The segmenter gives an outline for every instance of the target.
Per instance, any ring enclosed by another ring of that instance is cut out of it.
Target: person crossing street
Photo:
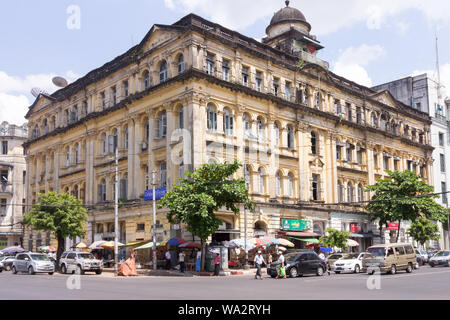
[[[257,270],[255,275],[255,279],[258,279],[258,275],[261,281],[262,279],[263,281],[262,277],[262,272],[261,268],[263,263],[266,264],[264,259],[262,255],[261,256],[261,251],[258,251],[258,252],[254,260],[254,265],[256,266]]]

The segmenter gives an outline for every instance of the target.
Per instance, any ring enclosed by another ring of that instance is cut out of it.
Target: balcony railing
[[[294,53],[299,56],[299,58],[305,60],[303,61],[316,64],[326,69],[329,69],[329,63],[325,61],[320,59],[314,55],[311,54],[305,51],[295,51]]]

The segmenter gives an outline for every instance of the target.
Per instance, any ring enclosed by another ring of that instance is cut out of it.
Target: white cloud
[[[52,78],[57,74],[32,74],[24,77],[12,76],[3,71],[0,71],[0,120],[20,125],[26,122],[24,118],[28,110],[28,107],[33,103],[34,99],[30,92],[32,88],[37,87],[44,90],[50,94],[59,89],[59,88],[52,84]],[[79,78],[79,75],[70,70],[66,72],[65,76],[69,83]]]
[[[333,70],[335,73],[359,84],[370,87],[372,85],[372,81],[368,73],[364,67],[368,66],[371,62],[376,61],[385,56],[386,52],[384,48],[378,45],[371,45],[364,44],[358,47],[350,47],[340,53],[338,59],[335,63]]]
[[[350,0],[343,1],[329,0],[322,0],[318,2],[311,2],[296,0],[292,0],[290,6],[301,10],[312,25],[314,33],[320,35],[329,34],[359,22],[365,23],[369,29],[380,29],[392,20],[392,17],[410,9],[421,11],[425,17],[431,21],[446,23],[450,22],[450,1],[446,0],[378,0],[375,5],[372,1]],[[252,25],[260,19],[264,19],[268,22],[275,12],[285,5],[281,1],[265,0],[254,1],[230,0],[225,1],[211,0],[163,0],[169,9],[184,13],[195,12],[209,19],[232,29],[240,30]]]

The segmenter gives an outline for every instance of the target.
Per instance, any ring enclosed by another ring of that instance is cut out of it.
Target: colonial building
[[[445,102],[441,93],[442,89],[439,83],[427,74],[415,75],[376,86],[372,89],[379,90],[388,90],[397,99],[410,107],[428,113],[432,120],[431,128],[431,144],[434,148],[433,155],[433,180],[435,192],[448,192],[450,184],[450,150],[449,109]],[[442,236],[439,242],[430,241],[430,246],[449,249],[448,233],[444,232],[441,224],[439,222],[439,226]],[[448,209],[448,194],[442,194],[439,203]]]
[[[304,240],[319,236],[327,226],[351,231],[363,248],[371,243],[375,233],[360,203],[369,199],[363,188],[386,176],[387,169],[414,170],[427,181],[432,181],[432,149],[429,145],[431,120],[426,113],[412,109],[395,99],[387,92],[378,92],[345,79],[329,71],[327,63],[318,58],[317,53],[324,48],[311,32],[311,26],[300,11],[291,7],[287,6],[274,15],[262,43],[192,14],[171,25],[154,25],[141,43],[117,58],[51,95],[41,94],[30,108],[27,117],[30,129],[27,146],[28,184],[28,200],[31,205],[40,193],[49,191],[68,192],[82,199],[89,208],[87,242],[113,237],[114,149],[118,146],[121,206],[119,210],[120,240],[126,242],[150,238],[152,234],[152,203],[144,200],[144,192],[152,187],[152,172],[156,171],[156,186],[171,188],[184,173],[210,161],[224,162],[239,158],[245,165],[237,176],[246,177],[251,196],[257,204],[256,213],[247,213],[249,237],[265,235],[289,235]],[[224,210],[216,214],[225,223],[211,240],[222,241],[244,236],[244,212],[237,216]],[[165,210],[158,210],[157,229],[158,240],[177,235],[189,236],[180,226],[168,224]]]
[[[23,232],[22,217],[26,207],[21,205],[25,203],[26,187],[25,189],[26,171],[26,166],[24,153],[22,145],[28,137],[27,125],[17,126],[3,121],[0,126],[0,141],[1,145],[0,162],[0,249],[10,246],[21,245]]]

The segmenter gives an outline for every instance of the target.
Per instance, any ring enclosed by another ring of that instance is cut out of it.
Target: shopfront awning
[[[355,233],[351,233],[350,237],[355,238],[373,238],[380,237],[380,235],[372,234],[365,234],[363,233],[359,234]]]
[[[319,243],[319,240],[315,238],[295,238],[296,239],[304,242],[313,243]],[[293,238],[295,237],[291,237]]]
[[[304,232],[286,231],[278,231],[278,235],[285,236],[289,236],[303,238],[309,238],[320,237],[320,235],[316,233],[312,232]]]

